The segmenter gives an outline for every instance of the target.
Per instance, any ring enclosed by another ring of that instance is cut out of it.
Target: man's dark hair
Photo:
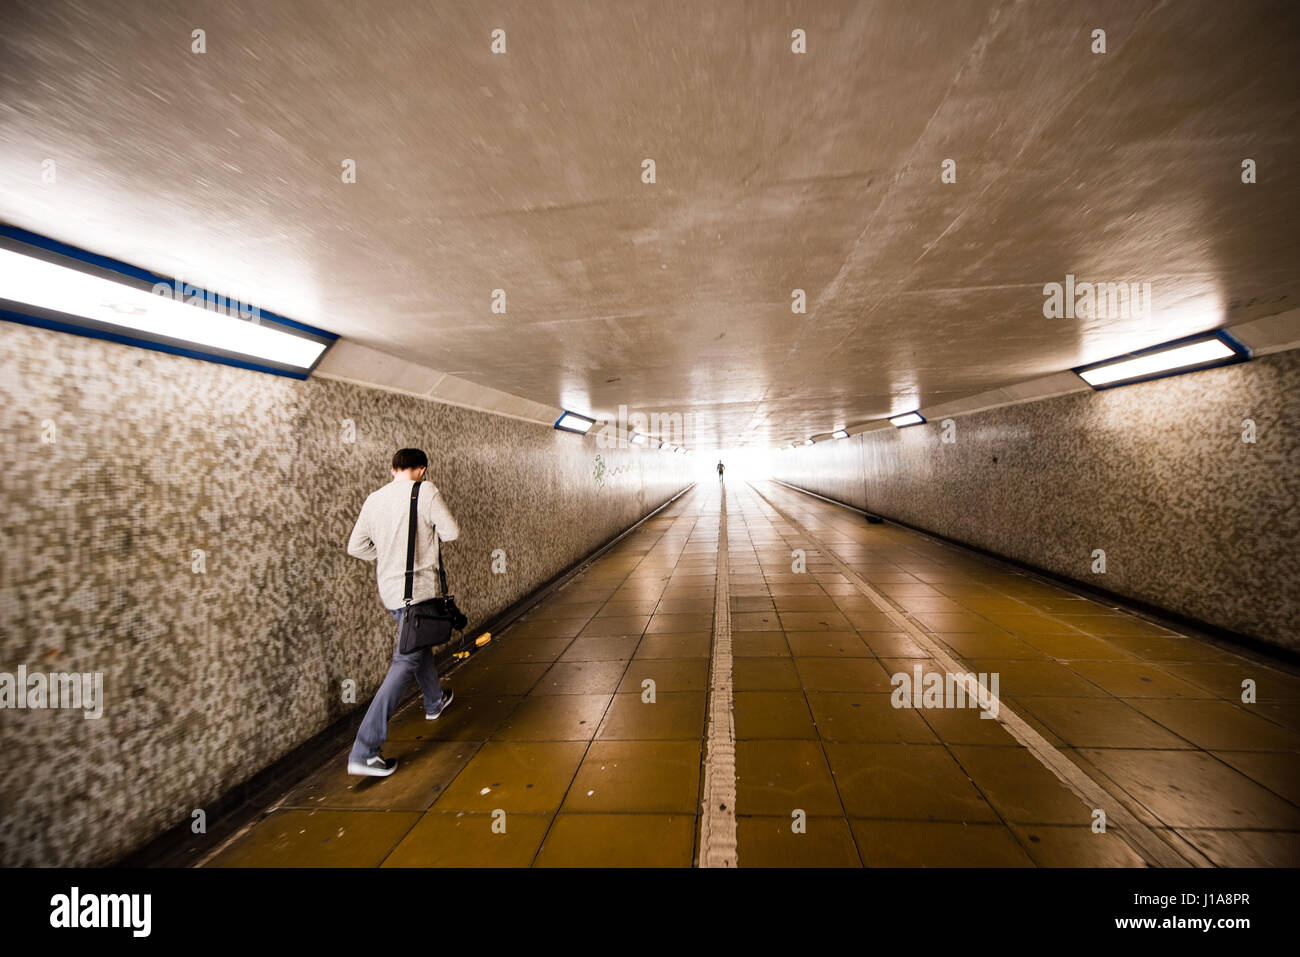
[[[428,460],[426,453],[422,449],[404,448],[396,452],[392,461],[392,468],[398,470],[414,469],[423,467],[427,468]]]

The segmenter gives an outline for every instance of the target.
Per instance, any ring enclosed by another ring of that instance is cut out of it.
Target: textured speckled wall
[[[1059,574],[1296,651],[1300,645],[1300,351],[1288,351],[1236,365],[1098,392],[1087,392],[955,417],[956,443],[941,443],[942,423],[872,432],[773,455],[773,475],[791,484]],[[1106,551],[1106,573],[1091,571],[1093,549]],[[1255,421],[1257,442],[1243,443],[1243,419]]]
[[[0,322],[0,434],[3,438],[3,547],[0,552],[0,671],[103,672],[105,706],[100,720],[67,710],[0,710],[0,746],[6,773],[0,781],[0,864],[98,864],[114,860],[257,772],[356,706],[341,703],[341,681],[355,678],[363,708],[388,666],[394,625],[378,599],[373,566],[346,555],[347,539],[365,495],[389,479],[388,462],[398,446],[421,446],[431,455],[430,478],[442,489],[463,531],[445,550],[455,593],[473,623],[485,619],[588,554],[691,482],[683,456],[599,449],[596,441],[525,422],[328,380],[302,382]],[[505,550],[507,574],[491,574],[491,551]],[[597,454],[608,467],[602,484],[595,479]],[[195,572],[195,549],[204,551],[205,572]]]

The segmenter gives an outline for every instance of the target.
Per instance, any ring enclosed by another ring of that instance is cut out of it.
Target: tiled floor
[[[1094,834],[1092,810],[1001,725],[968,708],[894,708],[891,675],[939,669],[921,646],[806,538],[805,528],[973,672],[999,673],[1001,702],[1195,864],[1300,866],[1300,678],[982,561],[967,553],[766,482],[753,488],[733,483],[727,497],[736,748],[738,865],[743,866],[1141,866],[1144,860],[1113,830]],[[696,858],[719,525],[719,490],[708,482],[650,521],[455,673],[456,701],[443,719],[430,726],[418,702],[394,718],[385,754],[401,759],[397,773],[384,780],[349,778],[340,754],[209,861],[224,866],[690,866]],[[1257,704],[1241,703],[1244,679],[1256,681]],[[806,551],[806,569],[795,570],[793,549]]]

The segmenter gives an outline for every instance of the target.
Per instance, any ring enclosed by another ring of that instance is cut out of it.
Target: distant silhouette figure
[[[724,471],[725,467],[722,461],[720,459],[717,465],[717,470],[719,478],[720,483],[724,481]]]

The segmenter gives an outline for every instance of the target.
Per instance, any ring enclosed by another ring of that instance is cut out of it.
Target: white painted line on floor
[[[730,613],[726,494],[725,487],[721,491],[711,668],[701,821],[699,867],[737,867],[735,732],[733,706],[733,669]]]
[[[1113,830],[1151,866],[1169,867],[1209,866],[1207,861],[1186,858],[1137,818],[1119,799],[1067,758],[999,699],[994,717],[1023,746],[1091,809],[1104,809],[1108,831]],[[755,492],[779,515],[803,534],[825,559],[835,564],[841,573],[931,656],[947,672],[957,676],[968,673],[936,639],[867,583],[800,522],[784,511],[755,487]]]

